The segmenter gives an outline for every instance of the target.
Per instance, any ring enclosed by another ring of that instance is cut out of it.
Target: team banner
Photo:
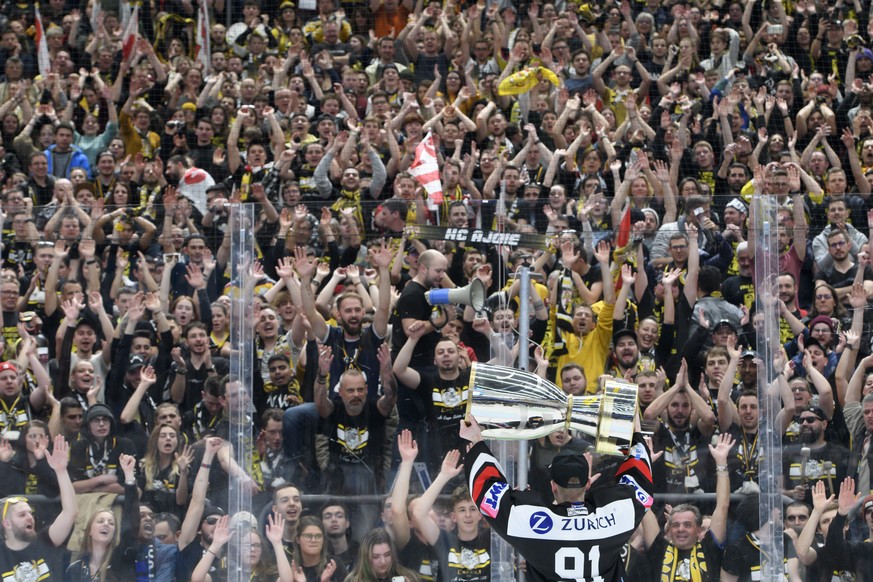
[[[515,247],[523,247],[541,250],[549,250],[549,238],[541,234],[523,233],[501,232],[474,228],[456,228],[425,225],[413,225],[408,227],[416,238],[432,240],[446,240],[461,243],[503,245]]]

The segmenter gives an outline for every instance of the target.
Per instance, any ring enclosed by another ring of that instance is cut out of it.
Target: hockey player
[[[461,422],[460,435],[473,444],[464,461],[467,480],[473,501],[497,533],[522,554],[527,561],[527,574],[532,582],[547,582],[573,580],[577,582],[618,582],[624,579],[624,567],[619,557],[621,550],[653,503],[650,454],[640,433],[637,419],[629,455],[619,466],[615,475],[616,483],[590,488],[599,475],[591,476],[589,456],[563,452],[556,456],[551,465],[552,488],[556,503],[548,506],[536,492],[511,489],[501,468],[482,439],[481,429],[475,419],[469,415]]]

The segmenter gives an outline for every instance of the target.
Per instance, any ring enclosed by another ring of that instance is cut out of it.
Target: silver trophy
[[[534,374],[512,368],[473,362],[471,369],[467,412],[475,416],[485,438],[503,440],[529,440],[543,437],[563,429],[574,430],[594,437],[595,453],[622,456],[631,443],[638,407],[637,388],[635,384],[615,379],[601,381],[601,392],[597,394],[576,396],[569,395],[556,385]]]

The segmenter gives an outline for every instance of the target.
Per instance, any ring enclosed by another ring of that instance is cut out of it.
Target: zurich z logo
[[[546,534],[553,528],[553,520],[547,513],[539,511],[531,515],[529,523],[532,531],[538,534]]]

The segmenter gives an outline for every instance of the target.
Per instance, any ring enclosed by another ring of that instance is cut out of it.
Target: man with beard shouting
[[[24,497],[7,497],[2,504],[2,542],[0,542],[0,576],[4,580],[49,580],[55,572],[55,579],[63,578],[61,567],[62,545],[67,539],[74,525],[77,511],[76,496],[67,469],[69,448],[63,436],[55,436],[53,451],[45,450],[45,459],[57,476],[62,510],[56,519],[45,530],[37,532],[33,510]]]
[[[380,247],[372,247],[370,254],[370,262],[378,270],[379,284],[379,299],[372,325],[364,329],[362,324],[365,313],[361,296],[351,291],[342,293],[336,300],[337,327],[328,325],[316,308],[311,282],[317,266],[317,261],[298,248],[295,266],[300,279],[303,310],[319,343],[330,347],[335,355],[331,365],[328,394],[335,395],[341,374],[350,369],[356,369],[363,372],[367,388],[367,399],[378,399],[379,374],[378,349],[386,336],[391,296],[389,266],[394,254],[383,243]],[[293,276],[289,263],[283,263],[276,271],[285,281],[289,288],[296,283],[288,284],[288,279]]]

